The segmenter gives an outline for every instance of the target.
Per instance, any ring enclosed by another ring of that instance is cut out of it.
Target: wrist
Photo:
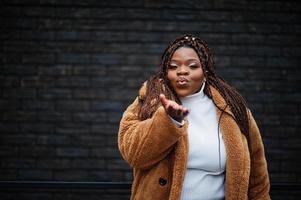
[[[180,123],[184,120],[183,119],[182,117],[178,117],[170,116],[172,119]]]

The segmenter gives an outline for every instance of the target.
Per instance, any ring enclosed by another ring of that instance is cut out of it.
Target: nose
[[[183,66],[179,66],[181,67],[178,67],[177,75],[188,75],[189,74],[189,70],[188,72],[187,67]]]

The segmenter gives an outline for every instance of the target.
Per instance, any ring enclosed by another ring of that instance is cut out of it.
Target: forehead
[[[189,47],[181,47],[179,48],[175,51],[171,57],[171,60],[192,60],[192,59],[200,61],[199,60],[199,59],[198,55],[194,49]]]

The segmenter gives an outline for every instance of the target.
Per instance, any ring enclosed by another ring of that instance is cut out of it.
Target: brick
[[[7,147],[3,146],[5,147],[0,147],[0,156],[3,157],[17,157],[18,155],[18,149],[17,147],[9,146]]]
[[[28,64],[26,63],[41,64],[48,63],[46,64],[53,63],[54,63],[55,57],[55,55],[54,54],[46,53],[48,54],[44,53],[45,54],[39,53],[41,54],[23,54],[22,57],[22,63]]]
[[[119,159],[117,160],[111,160],[108,162],[108,166],[107,164],[108,169],[115,170],[127,170],[129,169],[129,165],[124,161]]]
[[[38,181],[49,180],[52,178],[52,174],[51,171],[47,170],[43,170],[29,169],[21,169],[23,170],[19,170],[18,177],[19,180],[34,180]]]
[[[97,103],[99,101],[105,100],[107,96],[108,96],[106,91],[105,90],[94,88],[96,89],[76,89],[76,87],[73,91],[73,98],[75,99],[86,100],[88,99],[92,101],[93,100],[97,99]],[[92,102],[91,107],[93,103],[94,102]]]
[[[267,156],[270,160],[275,160],[279,161],[284,160],[284,161],[289,160],[294,160],[298,161],[300,158],[298,156],[298,151],[292,148],[293,149],[288,149],[285,147],[281,149],[272,149],[268,151]]]
[[[229,59],[231,55],[246,55],[248,52],[248,50],[246,46],[232,45],[226,44],[228,45],[216,45],[212,46],[212,50],[214,50],[215,56],[216,54],[215,58],[222,56]]]
[[[58,110],[67,111],[89,111],[90,109],[90,103],[89,101],[79,100],[58,100],[56,103],[56,107]]]
[[[275,173],[279,172],[281,168],[281,164],[280,161],[269,160],[268,165],[268,169],[269,173]]]
[[[124,57],[122,55],[118,54],[93,54],[91,59],[92,59],[92,63],[103,64],[112,64],[110,65],[122,64],[124,59]]]
[[[103,136],[99,134],[95,135],[90,134],[86,134],[84,135],[80,135],[77,137],[71,137],[70,139],[70,143],[73,145],[79,145],[85,147],[93,148],[98,147],[105,144],[107,140],[106,137]],[[89,156],[92,157],[94,156]]]
[[[19,122],[32,122],[36,120],[36,113],[32,111],[15,111],[11,110],[13,111],[6,111],[2,113],[1,120],[5,121],[6,122],[14,122],[12,121]]]
[[[0,109],[3,110],[7,110],[12,111],[12,110],[16,111],[19,110],[22,105],[21,104],[21,100],[15,100],[3,99],[1,100],[0,101]]]
[[[37,164],[41,158],[42,159],[50,158],[54,159],[56,154],[55,149],[53,146],[44,146],[36,145],[33,145],[29,146],[23,146],[19,147],[19,155],[22,157],[26,157],[33,158],[36,160]]]
[[[105,135],[109,135],[109,136],[113,133],[117,133],[118,131],[118,126],[113,126],[107,123],[103,124],[101,124],[95,123],[91,125],[91,133],[96,134],[100,134],[100,133]]]
[[[159,64],[159,57],[157,56],[138,55],[129,55],[127,58],[127,64],[134,65],[134,64],[137,65],[145,64],[145,63],[149,65],[154,65]]]
[[[101,123],[106,122],[107,114],[102,112],[96,112],[98,113],[92,112],[94,113],[90,112],[86,112],[84,113],[77,113],[73,114],[73,121],[78,122],[92,122]]]
[[[40,79],[40,77],[36,76],[25,76],[27,77],[23,77],[21,80],[21,82],[20,82],[22,87],[29,88],[36,88],[41,86]]]
[[[52,158],[48,159],[43,158],[39,159],[38,159],[36,164],[38,169],[53,169],[58,170],[65,169],[69,169],[71,165],[71,160],[69,159],[58,159]]]
[[[64,122],[60,123],[56,123],[58,124],[55,126],[55,132],[58,134],[65,134],[76,135],[85,134],[89,133],[89,129],[90,125],[88,123],[70,122]]]
[[[96,156],[94,157],[105,158],[121,158],[120,152],[119,151],[117,147],[115,146],[113,147],[109,147],[93,148],[91,151],[91,155],[92,157]]]
[[[108,118],[107,121],[112,123],[117,122],[117,123],[120,122],[122,115],[122,113],[120,112],[111,112],[108,114]]]
[[[36,123],[38,122],[31,123],[27,122],[25,123],[20,123],[20,132],[23,133],[28,133],[26,132],[35,133],[40,133],[38,134],[45,133],[49,133],[49,134],[54,132],[54,125],[48,122],[44,122]]]
[[[1,181],[4,180],[16,180],[17,178],[17,169],[4,169],[2,168],[0,172]],[[2,196],[2,193],[0,193],[0,196]]]
[[[33,134],[26,133],[28,134],[26,135],[15,134],[7,135],[2,135],[0,136],[1,140],[1,143],[7,145],[31,145],[35,143],[35,139]]]
[[[121,79],[115,76],[116,77],[92,77],[91,80],[91,87],[94,88],[98,88],[96,89],[102,88],[106,90],[109,87],[113,87],[122,85],[124,82],[125,81]]]
[[[50,41],[54,40],[54,35],[55,35],[53,31],[44,31],[28,30],[23,30],[18,34],[20,34],[19,39],[23,40],[40,41],[50,40]]]
[[[30,101],[26,100],[28,101],[23,101],[22,104],[22,109],[25,110],[54,110],[54,103],[49,101]]]
[[[66,64],[81,63],[90,63],[91,61],[90,55],[88,54],[80,53],[82,54],[76,53],[66,53],[58,55],[57,61],[60,63]]]
[[[265,56],[279,56],[283,55],[281,53],[281,49],[271,47],[263,46],[248,46],[248,55]]]
[[[264,43],[265,39],[265,37],[263,35],[259,34],[240,33],[237,33],[232,35],[232,40],[233,44],[242,44],[246,45],[251,44],[253,45],[254,44],[258,45]]]
[[[19,159],[13,158],[15,159],[9,158],[5,158],[1,160],[1,168],[8,169],[30,169],[34,168],[35,164],[35,160],[32,158],[23,158]]]
[[[285,47],[283,48],[282,49],[282,53],[285,55],[283,56],[290,57],[298,57],[300,55],[301,49],[300,47]]]
[[[243,56],[238,57],[235,56],[231,57],[231,61],[232,65],[238,66],[242,66],[242,67],[246,66],[250,67],[251,66],[264,66],[264,58],[258,57],[245,57],[247,56],[243,57]]]
[[[78,76],[67,76],[63,77],[60,77],[55,80],[55,86],[61,88],[86,88],[90,86],[90,81],[88,77]]]
[[[37,93],[36,94],[36,89],[32,88],[12,88],[10,89],[3,89],[3,96],[4,98],[21,99],[31,99],[35,98]]]
[[[55,146],[58,146],[69,145],[71,141],[70,137],[69,137],[65,135],[59,135],[55,134],[57,135],[40,135],[36,137],[36,141],[37,145]]]
[[[230,66],[231,65],[231,61],[230,57],[222,56],[216,56],[214,60],[216,65],[217,66],[226,67],[226,68]]]
[[[72,121],[72,114],[69,112],[60,111],[60,112],[52,110],[51,111],[47,111],[39,112],[37,114],[37,121],[40,123],[51,122],[55,122],[59,121],[66,122]]]
[[[115,132],[111,131],[111,136],[109,137],[107,137],[106,144],[108,147],[116,148],[116,149],[118,148],[118,144],[117,143],[118,139],[117,135],[118,137],[117,133],[119,132]]]
[[[39,71],[39,75],[58,76],[63,75],[68,76],[74,74],[72,73],[73,69],[72,65],[63,65],[47,66],[40,65],[38,71]]]
[[[111,171],[103,170],[96,170],[90,169],[88,173],[91,178],[92,181],[118,181],[123,179],[124,174],[125,173],[118,170],[113,170],[115,171],[109,170]]]
[[[73,74],[75,75],[79,75],[84,76],[82,75],[89,76],[104,76],[106,75],[106,71],[107,71],[105,67],[101,67],[101,66],[96,65],[94,66],[74,66],[73,69]]]
[[[85,181],[87,176],[87,171],[83,170],[77,170],[68,169],[64,170],[57,170],[53,172],[53,180],[58,181]]]
[[[1,20],[2,27],[5,28],[11,28],[28,29],[33,29],[37,28],[38,24],[38,20],[34,18],[30,19],[31,18],[22,19],[24,18],[8,18],[4,20],[4,17],[3,20]]]
[[[96,159],[73,159],[71,163],[71,167],[74,169],[86,169],[90,170],[92,169],[97,170],[95,169],[101,170],[99,169],[104,169],[105,165],[105,161],[104,160]]]
[[[29,65],[13,64],[7,64],[3,66],[2,67],[2,71],[3,75],[23,75],[21,76],[30,75],[37,75],[37,67],[33,65]]]
[[[91,105],[91,109],[95,111],[121,111],[121,102],[115,101],[95,101],[97,102],[92,102]]]
[[[0,84],[2,88],[12,88],[19,87],[20,85],[20,81],[18,77],[16,76],[11,76],[7,75],[5,76],[0,76]],[[1,69],[1,73],[4,73],[3,69],[2,71]]]
[[[283,183],[292,182],[292,183],[296,182],[297,178],[296,173],[290,172],[289,172],[285,170],[284,172],[273,173],[269,173],[271,174],[269,175],[272,182]]]
[[[65,147],[60,147],[56,149],[56,153],[58,157],[77,158],[83,157],[87,157],[89,154],[89,150],[84,148],[67,147],[63,148]]]
[[[53,100],[54,99],[62,99],[66,100],[67,99],[71,99],[72,97],[72,90],[68,88],[67,89],[61,88],[40,88],[37,93],[38,98],[41,99]]]
[[[68,41],[68,40],[73,41],[83,40],[83,41],[92,39],[91,38],[91,32],[87,31],[71,31],[65,30],[67,31],[60,31],[56,32],[55,36],[57,40]],[[69,13],[73,15],[75,14],[73,13]]]

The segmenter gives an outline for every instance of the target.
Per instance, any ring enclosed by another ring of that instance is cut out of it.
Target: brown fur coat
[[[145,84],[140,90],[139,95],[131,105],[126,110],[120,123],[118,139],[118,143],[120,151],[123,157],[130,165],[133,169],[132,200],[179,200],[185,173],[188,151],[187,120],[182,128],[177,128],[165,112],[164,108],[160,106],[150,119],[142,121],[138,121],[138,110],[139,98],[144,98],[146,87]],[[251,113],[249,111],[250,129],[250,141],[252,152],[250,152],[248,146],[246,138],[241,132],[238,126],[231,115],[233,115],[228,106],[222,116],[220,125],[226,149],[226,167],[225,200],[238,200],[257,199],[263,200],[270,199],[269,192],[270,185],[263,145],[259,130]],[[219,107],[224,108],[226,104],[225,101],[216,89],[210,87],[213,98]],[[218,119],[222,111],[217,109]]]

